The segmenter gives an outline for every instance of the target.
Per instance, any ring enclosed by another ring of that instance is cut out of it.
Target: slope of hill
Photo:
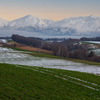
[[[0,28],[5,27],[3,26],[8,26],[6,25],[10,22],[1,18],[0,19]]]
[[[98,76],[91,74],[77,72],[64,70],[54,69],[41,68],[37,67],[33,67],[17,65],[4,64],[0,64],[0,100],[99,100],[100,98],[100,76]]]

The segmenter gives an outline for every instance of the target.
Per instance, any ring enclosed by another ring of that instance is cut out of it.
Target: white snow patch
[[[100,44],[100,42],[98,41],[84,41],[90,43]]]
[[[18,52],[11,49],[4,48],[0,47],[0,63],[4,63],[15,64],[22,65],[33,66],[37,66],[49,68],[55,68],[69,70],[84,72],[89,73],[100,74],[100,67],[96,66],[84,65],[86,64],[78,63],[74,62],[65,60],[56,59],[46,58],[36,57],[26,54],[23,53],[18,51]]]

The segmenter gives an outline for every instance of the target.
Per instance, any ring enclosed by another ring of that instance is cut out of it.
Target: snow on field
[[[76,63],[71,61],[56,59],[46,58],[36,57],[26,54],[24,53],[26,52],[14,51],[15,50],[0,47],[0,63],[4,63],[15,64],[21,65],[36,66],[50,68],[55,68],[69,70],[84,72],[98,74],[100,74],[100,67],[96,66],[85,65],[85,64],[80,63]]]
[[[100,56],[100,49],[96,49],[91,51],[94,51],[96,55]]]
[[[85,41],[85,42],[97,44],[100,44],[100,42],[98,41]]]

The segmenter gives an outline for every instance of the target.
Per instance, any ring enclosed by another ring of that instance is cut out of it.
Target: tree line
[[[19,43],[31,46],[36,47],[40,47],[41,43],[41,42],[35,39],[28,38],[23,36],[16,35],[12,35],[12,40],[13,40]]]
[[[87,38],[88,37],[83,37],[79,40],[84,41],[100,41],[100,37]]]
[[[69,39],[62,42],[55,42],[49,43],[42,40],[42,42],[40,38],[39,40],[32,38],[33,39],[17,35],[12,35],[12,40],[13,40],[19,43],[29,45],[27,46],[31,46],[43,49],[53,51],[55,56],[57,56],[69,58],[78,59],[91,61],[100,62],[100,57],[95,55],[95,53],[93,51],[89,52],[89,49],[87,44],[82,44],[78,43],[81,41],[78,39]]]

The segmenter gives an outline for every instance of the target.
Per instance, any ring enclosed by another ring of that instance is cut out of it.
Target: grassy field
[[[4,64],[0,64],[0,100],[100,100],[100,76],[98,76],[91,74],[78,72],[72,71],[63,70],[57,69],[44,68],[38,67],[33,67],[17,65]]]
[[[96,43],[87,41],[82,41],[82,43],[90,44],[99,45],[100,45],[100,43]]]

